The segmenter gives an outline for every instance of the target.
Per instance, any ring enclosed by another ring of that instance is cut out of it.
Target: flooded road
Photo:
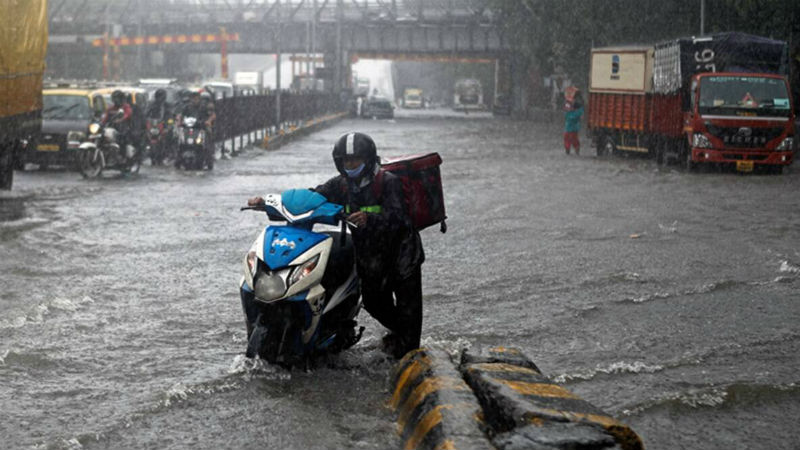
[[[782,176],[697,174],[658,169],[654,162],[635,158],[596,159],[585,138],[582,156],[566,156],[561,148],[560,124],[549,126],[477,117],[443,117],[389,121],[346,121],[273,151],[252,150],[233,160],[219,162],[213,172],[191,173],[146,166],[136,178],[87,181],[70,172],[17,172],[14,194],[0,201],[0,398],[2,447],[71,449],[288,448],[294,449],[399,448],[390,412],[385,407],[391,362],[377,347],[384,330],[363,311],[359,321],[368,327],[361,343],[309,373],[253,365],[243,358],[245,334],[238,294],[241,260],[266,218],[237,210],[250,196],[315,185],[335,174],[330,153],[336,137],[350,129],[372,134],[383,157],[434,151],[441,153],[449,232],[443,235],[433,228],[421,232],[428,258],[422,270],[425,311],[423,342],[451,349],[488,344],[521,347],[548,376],[633,426],[649,449],[696,448],[712,449],[797,448],[796,416],[800,415],[800,302],[800,171],[795,167]]]

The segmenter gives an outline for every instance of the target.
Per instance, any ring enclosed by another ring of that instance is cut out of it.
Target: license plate
[[[736,170],[742,172],[752,172],[754,169],[754,162],[752,161],[737,161],[736,164]]]
[[[38,151],[59,151],[61,147],[57,144],[40,144],[36,147]]]

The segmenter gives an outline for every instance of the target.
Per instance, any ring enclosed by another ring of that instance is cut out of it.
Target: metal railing
[[[344,111],[345,107],[338,95],[319,92],[286,92],[280,93],[280,119],[276,108],[277,92],[264,95],[250,95],[227,97],[214,101],[217,118],[214,128],[214,138],[215,142],[233,141],[234,151],[236,150],[236,139],[239,138],[239,147],[243,146],[243,137],[249,135],[251,141],[253,134],[265,136],[291,126],[297,126],[303,122],[337,112]]]

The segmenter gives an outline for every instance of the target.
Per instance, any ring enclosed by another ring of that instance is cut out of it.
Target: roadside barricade
[[[403,448],[409,450],[418,449],[434,450],[454,449],[477,450],[492,450],[481,428],[482,419],[480,405],[446,353],[440,350],[426,349],[419,349],[409,353],[400,361],[392,380],[393,394],[390,403],[391,408],[397,413],[397,429],[403,442]]]
[[[403,449],[460,449],[539,450],[571,449],[642,450],[644,446],[639,436],[629,427],[544,376],[533,362],[517,349],[498,347],[477,351],[462,351],[458,364],[443,350],[419,349],[409,353],[400,361],[392,378],[393,393],[390,405],[397,414],[398,432],[403,440]]]
[[[215,142],[231,141],[235,153],[238,141],[238,148],[244,147],[246,136],[248,142],[260,141],[272,134],[279,134],[285,129],[298,128],[302,123],[338,112],[343,110],[339,97],[333,94],[318,92],[295,92],[287,91],[280,94],[281,117],[279,122],[276,111],[276,104],[278,97],[275,93],[264,95],[246,95],[221,98],[215,101],[216,119],[214,138]]]

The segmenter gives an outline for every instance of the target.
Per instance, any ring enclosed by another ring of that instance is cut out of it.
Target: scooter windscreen
[[[270,217],[276,216],[285,218],[288,222],[299,224],[305,222],[318,223],[332,225],[336,225],[343,207],[339,205],[328,202],[324,196],[308,189],[294,189],[285,191],[279,196],[275,194],[265,196],[265,207]]]

